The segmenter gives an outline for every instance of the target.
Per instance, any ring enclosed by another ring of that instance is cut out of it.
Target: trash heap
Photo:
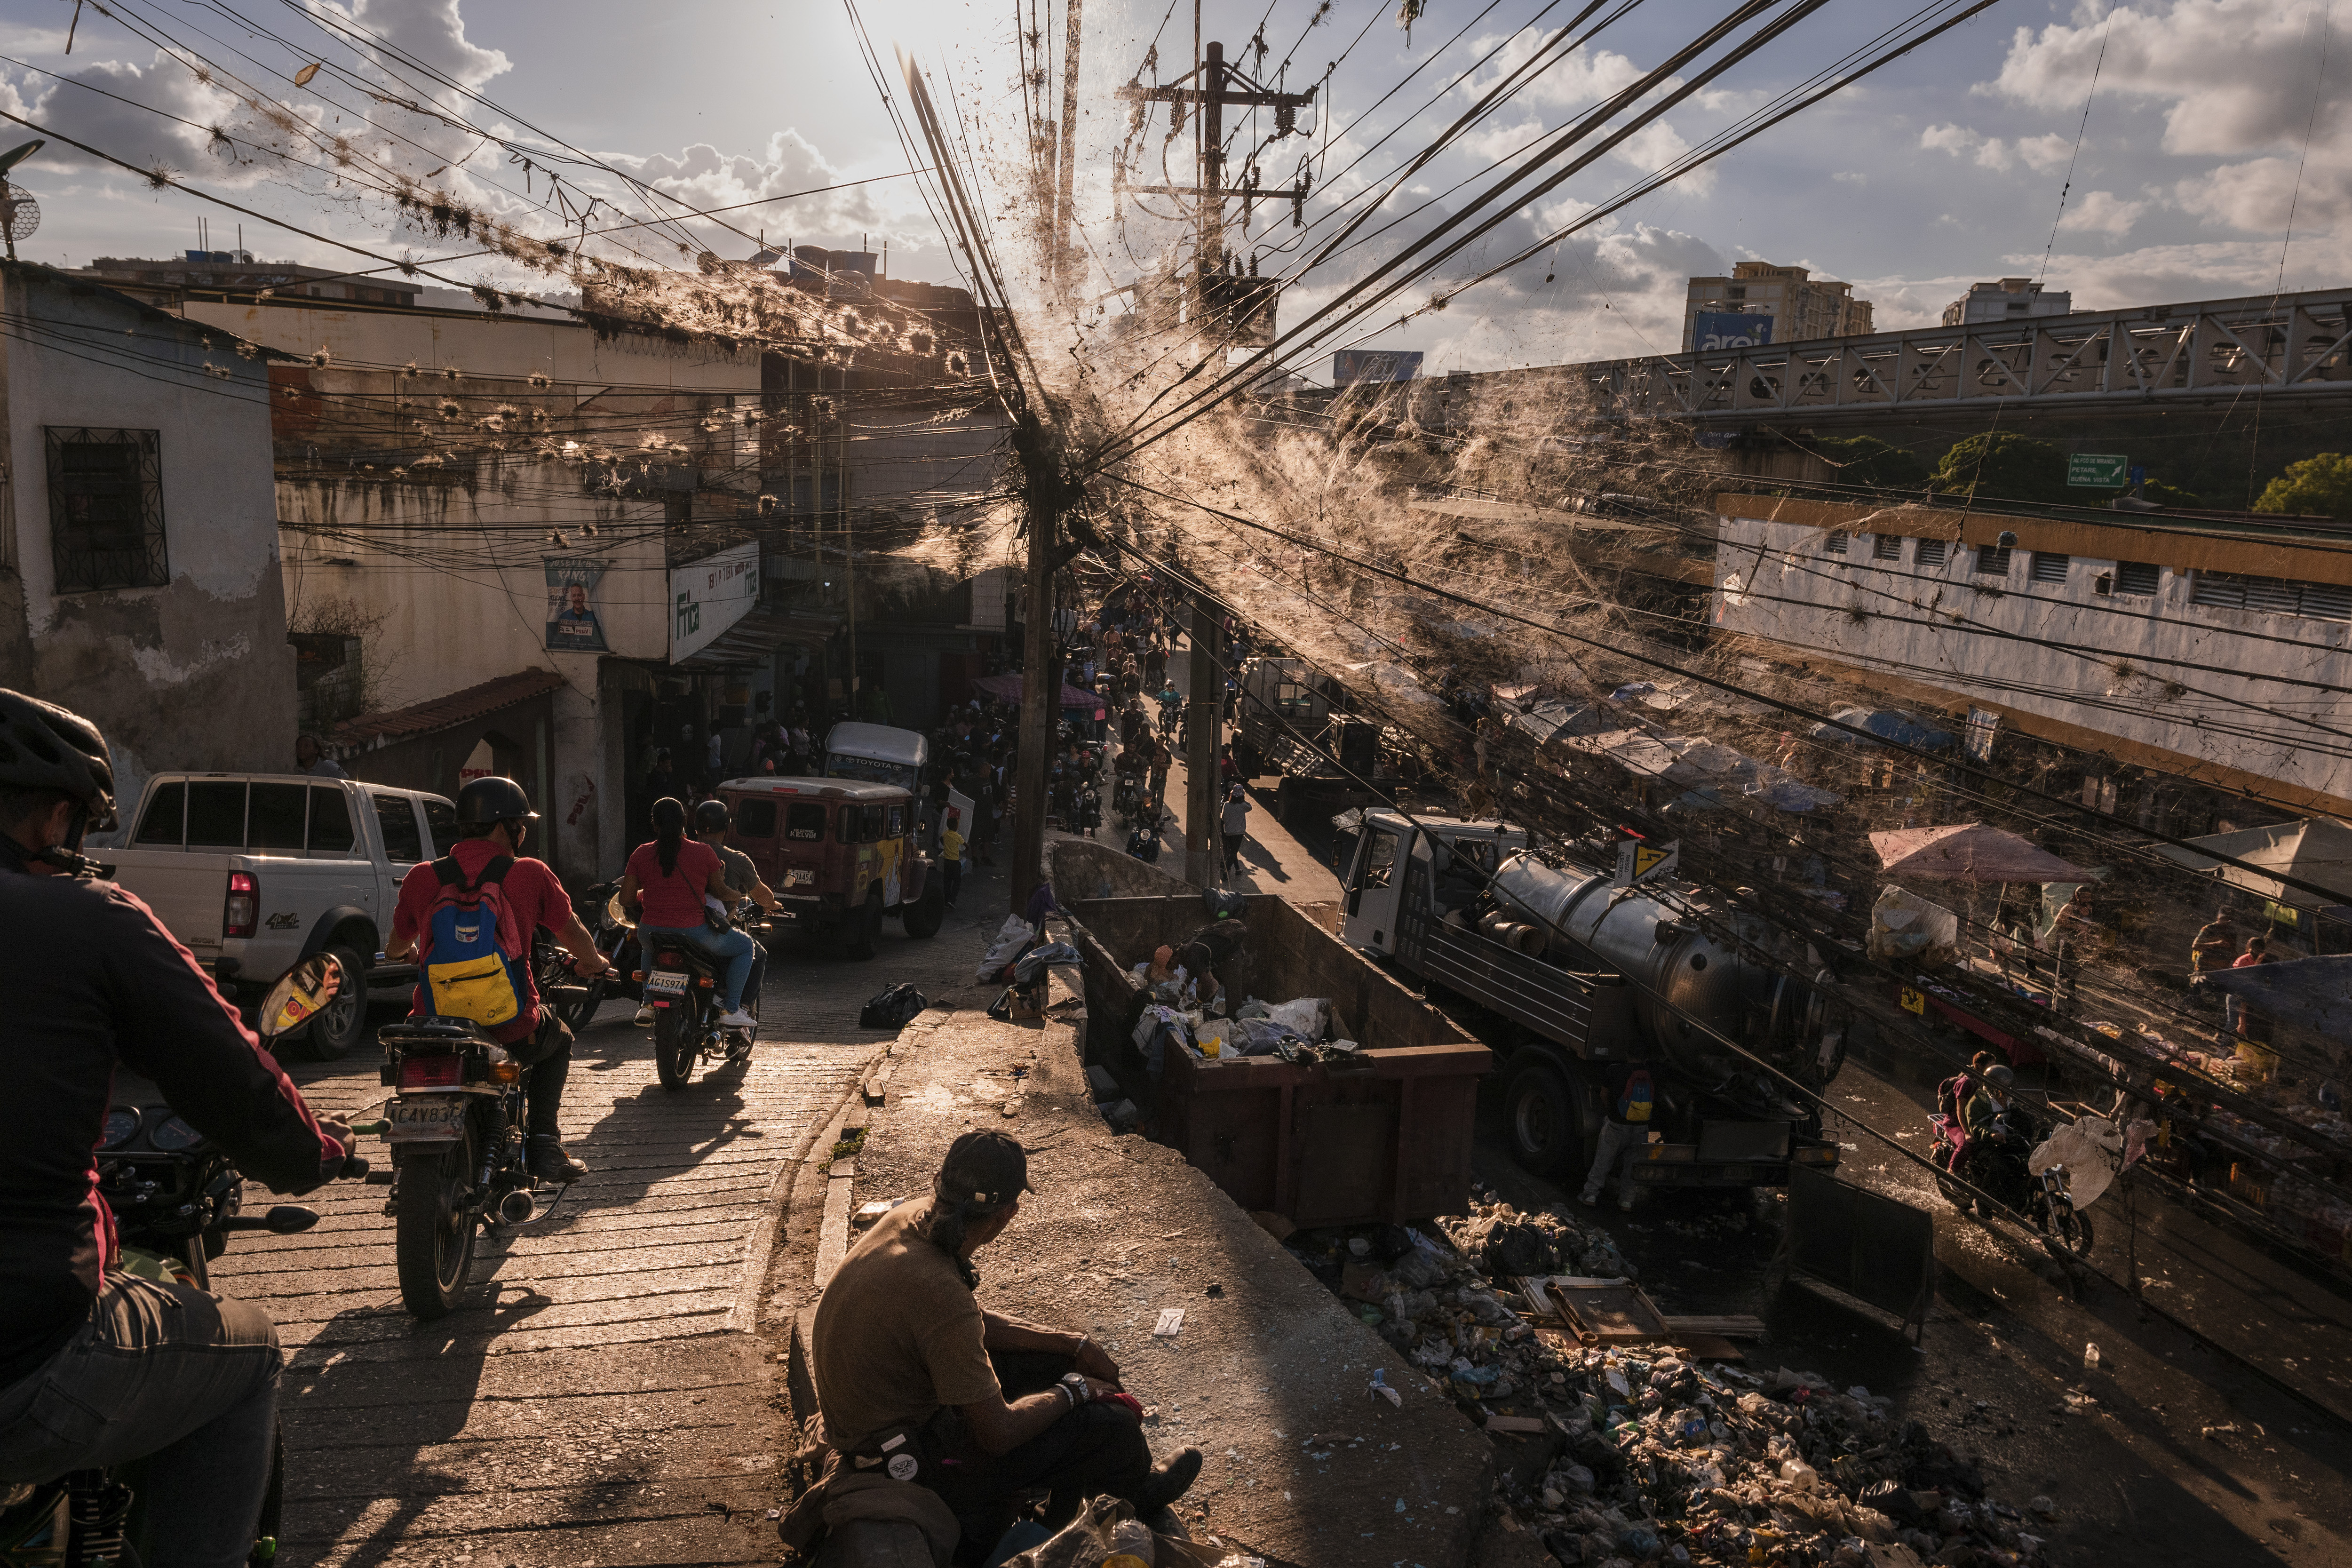
[[[1761,1376],[1697,1359],[1667,1342],[1594,1347],[1529,1321],[1517,1278],[1561,1274],[1628,1280],[1635,1272],[1603,1228],[1559,1211],[1521,1212],[1496,1202],[1476,1205],[1468,1219],[1440,1221],[1441,1235],[1389,1226],[1295,1232],[1284,1244],[1497,1443],[1496,1507],[1509,1526],[1534,1532],[1559,1563],[1576,1568],[1652,1563],[1887,1568],[1935,1563],[1951,1568],[2015,1568],[2042,1562],[2042,1542],[2028,1514],[1985,1498],[1979,1476],[1916,1423],[1894,1419],[1891,1400],[1785,1368]]]

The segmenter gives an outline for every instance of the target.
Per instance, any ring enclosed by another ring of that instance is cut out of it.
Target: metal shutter
[[[2070,556],[2036,551],[2032,556],[2031,578],[2034,583],[2063,584],[2068,581]]]

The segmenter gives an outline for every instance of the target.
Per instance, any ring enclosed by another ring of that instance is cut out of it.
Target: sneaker
[[[1597,1207],[1600,1194],[1595,1192],[1584,1192],[1580,1194],[1580,1203],[1588,1207]]]
[[[1618,1205],[1619,1212],[1623,1213],[1631,1213],[1634,1206],[1634,1199],[1629,1195],[1621,1198]]]
[[[643,1028],[652,1026],[656,1020],[655,1009],[649,1005],[641,1005],[636,1013],[634,1020],[635,1026]]]
[[[588,1168],[565,1152],[557,1137],[551,1135],[532,1135],[528,1142],[528,1167],[533,1177],[560,1184],[567,1185],[587,1173]]]
[[[758,1021],[753,1016],[740,1006],[733,1011],[722,1016],[718,1021],[719,1027],[750,1031],[756,1029]]]
[[[1172,1503],[1185,1493],[1199,1475],[1202,1463],[1202,1450],[1195,1447],[1186,1447],[1164,1462],[1155,1466],[1143,1486],[1141,1496],[1136,1500],[1140,1513],[1148,1514]]]

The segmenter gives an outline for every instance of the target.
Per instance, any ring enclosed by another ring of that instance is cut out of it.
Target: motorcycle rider
[[[761,879],[749,856],[725,843],[731,822],[730,809],[722,800],[712,799],[697,805],[694,816],[695,837],[719,855],[727,885],[744,895],[733,907],[719,906],[721,914],[734,917],[749,902],[772,913],[778,906],[777,897]],[[763,945],[752,937],[752,966],[745,988],[746,996],[754,1006],[762,994],[768,954]],[[730,1058],[750,1055],[755,1031],[738,1029],[728,1051]],[[718,904],[707,892],[705,901]]]
[[[177,1282],[163,1283],[120,1271],[108,1212],[97,1195],[97,1144],[120,1069],[152,1079],[177,1114],[227,1150],[244,1173],[286,1194],[306,1193],[341,1173],[353,1146],[346,1126],[320,1120],[194,959],[138,898],[106,880],[78,853],[86,830],[113,825],[112,769],[99,729],[66,709],[0,689],[0,953],[4,953],[11,1018],[0,1036],[0,1066],[12,1088],[0,1108],[0,1484],[48,1481],[69,1471],[148,1459],[143,1500],[159,1527],[148,1563],[221,1568],[247,1560],[268,1480],[282,1358],[274,1325],[260,1309]]]
[[[488,775],[467,783],[457,795],[457,813],[461,837],[445,857],[465,879],[477,879],[500,856],[513,860],[500,882],[506,904],[518,917],[522,956],[527,959],[534,929],[547,929],[570,952],[575,974],[591,979],[611,967],[576,912],[556,873],[545,862],[522,855],[530,825],[540,819],[520,785],[511,779]],[[571,1062],[572,1035],[553,1011],[541,1006],[531,964],[521,963],[522,994],[516,1017],[485,1031],[525,1067],[528,1169],[538,1179],[567,1184],[586,1173],[587,1167],[566,1152],[560,1141],[560,1108]],[[422,862],[413,867],[401,886],[387,957],[399,962],[414,954],[420,974],[412,1006],[418,1016],[434,1012],[424,967],[430,958],[430,912],[443,883],[436,862]]]
[[[1974,1074],[1974,1089],[1961,1103],[1960,1119],[1967,1139],[1951,1163],[1952,1174],[1980,1187],[1985,1184],[1971,1172],[1979,1167],[1982,1151],[2000,1142],[2009,1132],[2001,1120],[2009,1109],[2014,1084],[2014,1072],[2007,1064],[1996,1063]],[[1969,1200],[1959,1205],[1967,1213]]]

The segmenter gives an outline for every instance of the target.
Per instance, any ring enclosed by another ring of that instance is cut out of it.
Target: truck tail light
[[[257,933],[259,903],[257,879],[250,873],[232,870],[228,875],[224,910],[224,936],[229,938],[251,938]]]
[[[462,1079],[463,1059],[456,1054],[405,1056],[401,1062],[399,1089],[404,1090],[457,1087]]]

